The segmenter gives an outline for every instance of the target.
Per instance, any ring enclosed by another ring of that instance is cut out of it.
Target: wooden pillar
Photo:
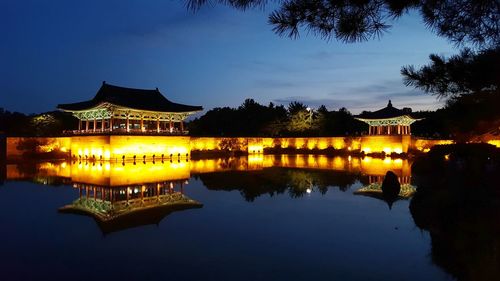
[[[86,123],[86,127],[85,131],[87,132],[89,129],[89,121],[87,118]]]
[[[172,132],[173,130],[173,124],[171,120],[169,122],[169,132]]]
[[[130,123],[129,120],[129,116],[127,113],[126,122],[126,132],[129,132],[129,127]]]
[[[180,122],[180,129],[181,133],[184,132],[184,127],[182,119]]]
[[[408,126],[408,135],[411,135],[411,129],[409,125]]]
[[[160,131],[160,122],[159,117],[156,122],[157,132],[158,134]]]
[[[105,119],[103,118],[101,118],[101,132],[104,132],[105,123]]]
[[[110,118],[109,125],[109,131],[112,131],[113,129],[113,119],[114,121],[113,114]]]
[[[82,124],[82,120],[80,119],[79,118],[78,131],[81,131]]]
[[[144,131],[144,124],[143,117],[141,114],[140,125],[140,129],[143,133]]]
[[[95,118],[94,117],[93,124],[93,130],[95,133],[97,124],[97,119]]]

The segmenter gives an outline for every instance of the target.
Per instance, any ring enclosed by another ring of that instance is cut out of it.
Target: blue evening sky
[[[393,28],[379,40],[350,44],[333,41],[326,41],[303,32],[301,38],[295,40],[275,35],[266,21],[269,11],[253,10],[244,12],[221,6],[207,6],[195,14],[187,10],[182,0],[141,1],[137,0],[87,1],[0,0],[0,106],[8,110],[32,113],[54,110],[57,104],[81,101],[92,98],[104,80],[111,84],[137,88],[158,88],[168,98],[176,102],[202,106],[206,109],[225,106],[238,106],[247,98],[252,98],[261,103],[287,104],[295,99],[315,108],[324,103],[330,110],[345,107],[354,113],[382,108],[390,98],[396,107],[411,107],[415,110],[436,108],[442,105],[436,98],[404,86],[400,74],[401,66],[411,64],[418,66],[426,64],[430,53],[449,55],[458,52],[444,39],[436,36],[423,25],[419,16],[414,14],[405,16],[395,23]]]

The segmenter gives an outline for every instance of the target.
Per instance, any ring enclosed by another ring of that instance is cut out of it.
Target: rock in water
[[[388,204],[390,209],[392,208],[392,204],[397,200],[401,189],[401,186],[395,173],[391,171],[388,171],[385,176],[381,187],[384,199]]]

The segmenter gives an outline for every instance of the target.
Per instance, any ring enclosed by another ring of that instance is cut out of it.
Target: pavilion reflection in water
[[[368,175],[368,184],[359,189],[354,192],[355,195],[362,195],[382,200],[386,202],[391,210],[394,202],[398,200],[407,200],[411,198],[416,191],[416,187],[411,184],[411,167],[406,160],[406,164],[400,159],[394,160],[397,162],[401,162],[401,168],[393,167],[393,170],[386,170],[393,172],[397,176],[397,180],[400,185],[399,193],[388,195],[388,191],[384,192],[382,184],[386,175],[380,173],[385,169],[379,169],[385,164],[383,163],[391,161],[387,159],[377,159],[377,163],[373,163],[375,167],[379,167],[378,172]]]
[[[99,226],[104,233],[108,233],[139,226],[153,224],[158,224],[166,216],[175,211],[202,207],[202,204],[190,198],[183,194],[182,183],[179,191],[174,189],[174,183],[171,182],[167,183],[152,183],[139,186],[119,187],[102,187],[85,184],[73,184],[79,191],[79,198],[72,203],[59,209],[61,213],[72,213],[88,215],[95,218]]]
[[[349,186],[358,180],[365,186],[354,193],[367,195],[381,199],[381,184],[387,170],[394,172],[402,186],[401,198],[409,198],[415,189],[411,186],[411,164],[408,160],[400,159],[362,157],[329,157],[321,155],[259,155],[236,158],[191,160],[156,162],[151,161],[137,162],[104,162],[42,163],[33,168],[25,168],[21,165],[7,165],[7,180],[31,179],[41,183],[51,184],[56,177],[61,184],[71,184],[77,189],[80,196],[75,202],[62,208],[63,211],[72,211],[89,215],[95,218],[104,229],[104,225],[125,225],[126,220],[140,225],[138,214],[145,210],[162,209],[164,215],[182,205],[187,208],[201,206],[197,201],[192,201],[183,194],[183,188],[191,176],[199,176],[208,189],[213,189],[208,185],[208,180],[215,189],[242,189],[249,190],[257,195],[275,192],[277,186],[283,185],[276,176],[277,169],[286,169],[279,173],[286,176],[292,186],[298,191],[297,195],[317,191],[324,192],[324,186]],[[157,223],[162,217],[144,216],[142,224]],[[246,175],[247,172],[259,172],[258,181],[254,180],[254,187],[248,181],[242,180],[242,176],[257,179],[253,174]],[[318,182],[317,176],[327,180],[318,179],[321,187],[315,189],[313,185]],[[225,173],[230,171],[242,173],[233,175]],[[261,188],[260,192],[253,192],[252,188]],[[348,179],[340,174],[351,175]],[[231,179],[239,181],[231,183]]]
[[[185,162],[166,163],[162,164],[146,163],[135,164],[131,163],[124,164],[80,163],[74,163],[66,166],[69,170],[59,169],[59,173],[70,177],[73,187],[78,190],[79,198],[58,210],[62,213],[71,213],[87,215],[93,217],[104,234],[143,225],[158,224],[166,216],[176,211],[202,207],[202,204],[184,195],[184,186],[188,183],[189,171]]]

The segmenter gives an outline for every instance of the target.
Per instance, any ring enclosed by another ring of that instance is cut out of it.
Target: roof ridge
[[[120,86],[107,83],[105,82],[107,81],[103,81],[101,88],[105,86],[111,87],[124,89],[129,90],[149,91],[155,92],[159,92],[159,88],[157,87],[154,88],[156,89],[150,89],[136,88]]]
[[[70,104],[61,104],[57,107],[64,110],[81,110],[91,108],[103,102],[109,102],[119,106],[144,110],[164,112],[190,112],[199,111],[203,109],[201,106],[195,106],[172,102],[161,93],[158,88],[154,89],[141,89],[118,86],[109,84],[104,81],[102,85],[92,99],[83,102]]]

